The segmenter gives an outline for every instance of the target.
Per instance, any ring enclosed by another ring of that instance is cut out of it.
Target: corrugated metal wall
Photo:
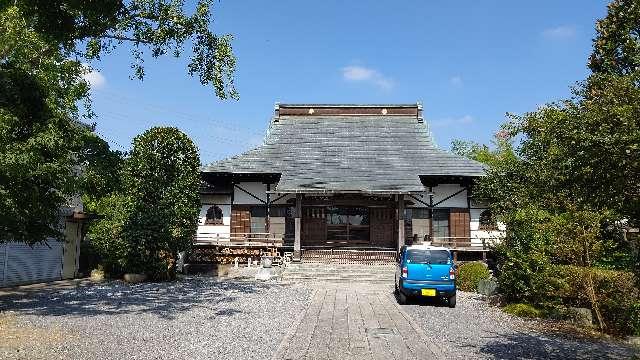
[[[0,244],[0,286],[3,286],[4,282],[5,267],[6,251],[6,245],[4,244]]]
[[[32,247],[23,243],[10,243],[3,245],[4,251],[0,250],[3,254],[2,267],[0,281],[1,286],[9,286],[32,283],[59,280],[62,278],[63,250],[64,243],[56,241],[49,241],[48,246],[43,244],[35,245]]]

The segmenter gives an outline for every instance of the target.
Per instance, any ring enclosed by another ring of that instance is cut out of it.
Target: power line
[[[93,131],[98,134],[103,138],[116,145],[122,149],[126,151],[130,150],[129,149],[109,137],[108,137],[101,132],[96,129],[96,130]]]
[[[176,110],[139,100],[120,94],[113,93],[100,88],[99,92],[112,100],[121,101],[140,107],[144,107],[148,109],[176,116],[190,121],[201,122],[202,120],[200,115],[187,113],[183,111],[176,111]],[[229,124],[229,123],[218,119],[208,118],[205,121],[210,122],[217,123],[217,126],[230,130],[253,134],[251,135],[264,136],[264,133],[253,130],[248,130],[247,128]]]
[[[222,159],[230,155],[223,152],[216,152],[211,150],[207,150],[202,148],[198,145],[198,151],[200,155],[206,155],[214,161]],[[96,129],[95,132],[103,138],[125,151],[129,151],[130,147],[123,146],[122,144],[114,140],[112,136],[107,136],[104,131],[100,131]],[[229,139],[219,138],[222,141]],[[216,138],[215,136],[212,137]]]

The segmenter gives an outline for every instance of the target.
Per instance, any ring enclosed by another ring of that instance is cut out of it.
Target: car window
[[[450,262],[449,252],[445,250],[431,250],[413,249],[409,249],[407,255],[407,263],[422,264],[449,264]]]

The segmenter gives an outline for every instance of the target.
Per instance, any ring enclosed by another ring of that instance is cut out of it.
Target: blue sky
[[[206,163],[244,151],[261,143],[276,101],[287,103],[407,103],[422,102],[426,119],[439,146],[448,150],[452,138],[488,142],[505,118],[505,112],[520,113],[533,110],[539,105],[570,96],[570,87],[588,74],[586,62],[591,49],[595,20],[606,15],[606,1],[438,1],[274,1],[222,0],[214,6],[214,32],[234,34],[234,51],[238,59],[236,77],[240,100],[218,100],[211,89],[201,86],[198,80],[186,74],[186,59],[165,58],[147,60],[145,81],[132,80],[127,49],[121,49],[95,64],[100,74],[92,74],[94,107],[98,132],[117,149],[128,149],[134,136],[153,126],[168,125],[178,127],[191,136],[200,149],[202,162]]]

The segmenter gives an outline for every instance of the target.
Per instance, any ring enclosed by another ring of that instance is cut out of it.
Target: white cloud
[[[341,69],[344,80],[352,82],[363,82],[375,85],[377,87],[384,90],[389,90],[394,86],[392,79],[385,76],[378,71],[377,70],[361,66],[353,66],[346,66]]]
[[[85,65],[86,70],[82,77],[84,80],[88,82],[92,89],[99,89],[103,87],[106,83],[106,79],[99,71],[91,69],[89,66]]]
[[[459,87],[463,85],[463,81],[461,77],[462,76],[457,75],[455,76],[454,76],[449,80],[451,85],[456,86],[454,87]]]
[[[560,40],[572,38],[576,35],[576,28],[573,26],[567,25],[564,25],[545,29],[542,33],[543,36],[549,39]]]
[[[457,126],[466,125],[470,124],[474,122],[474,118],[470,115],[463,115],[465,116],[454,118],[447,118],[436,120],[431,121],[431,125],[434,127],[442,127]]]

